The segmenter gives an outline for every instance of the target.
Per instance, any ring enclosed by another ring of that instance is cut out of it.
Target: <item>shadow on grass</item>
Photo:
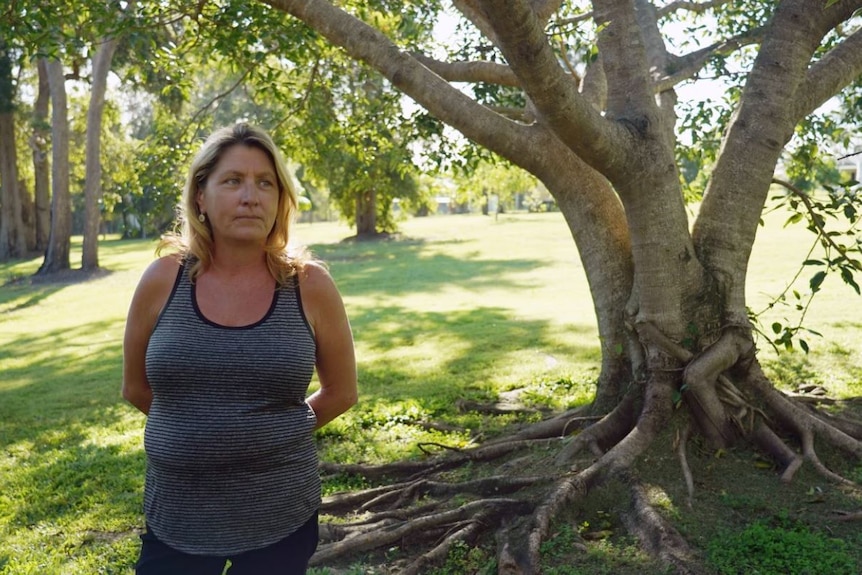
[[[106,339],[106,334],[115,333],[120,320],[88,323],[72,330],[57,329],[19,336],[0,347],[0,363],[3,374],[0,384],[0,496],[5,512],[0,515],[0,532],[9,530],[9,546],[0,541],[0,563],[18,556],[14,546],[19,544],[31,556],[44,552],[41,561],[68,561],[106,552],[102,547],[129,544],[139,526],[145,459],[138,439],[144,418],[136,418],[120,398],[121,342]]]
[[[418,240],[400,240],[387,242],[344,244],[328,244],[311,246],[312,252],[337,270],[337,278],[343,293],[356,296],[373,295],[396,295],[410,293],[433,292],[443,286],[454,284],[462,284],[476,291],[490,287],[527,287],[506,278],[507,274],[523,272],[538,268],[542,265],[541,261],[518,259],[479,259],[473,254],[459,257],[430,250],[425,242]],[[447,242],[434,242],[433,246],[440,246]]]
[[[557,365],[557,358],[576,364],[600,365],[599,348],[592,346],[580,346],[558,341],[548,321],[516,319],[508,309],[486,308],[449,312],[419,312],[395,306],[358,311],[354,316],[356,338],[365,346],[384,355],[371,362],[360,362],[360,403],[345,417],[346,430],[357,425],[365,431],[354,437],[354,431],[339,432],[340,426],[323,432],[323,437],[338,442],[350,439],[358,460],[373,459],[390,448],[370,444],[387,438],[381,435],[394,424],[423,420],[470,427],[487,437],[503,433],[508,425],[518,423],[518,416],[492,416],[464,413],[456,407],[462,401],[494,404],[501,399],[498,393],[513,388],[532,390],[535,383],[550,384],[573,375]],[[581,402],[593,396],[594,374],[576,374],[580,387],[555,399],[562,403]],[[428,348],[439,351],[439,357],[424,357],[422,351],[408,351],[432,341]],[[541,361],[541,367],[532,366],[521,373],[518,364]],[[568,328],[589,335],[594,331],[588,326]],[[403,447],[409,453],[415,440],[405,440]],[[331,453],[327,447],[327,457],[341,458],[337,449]]]
[[[0,428],[4,431],[0,440],[0,445],[29,437],[31,429],[47,425],[61,429],[76,419],[87,419],[92,411],[119,404],[122,367],[122,342],[117,340],[106,341],[107,334],[116,333],[123,320],[113,320],[86,324],[72,330],[60,329],[19,336],[0,347],[0,363],[3,367],[3,380],[0,384]]]
[[[33,444],[26,454],[19,454],[17,458],[20,462],[11,485],[6,485],[6,496],[15,502],[11,523],[20,527],[30,527],[41,523],[66,524],[85,514],[97,516],[102,515],[104,523],[111,523],[121,515],[135,520],[139,512],[144,473],[144,459],[141,451],[128,450],[121,445],[100,445],[93,442],[89,430],[94,427],[111,427],[120,415],[113,410],[101,410],[100,415],[66,423],[62,429],[46,429],[32,436]]]
[[[10,313],[38,305],[44,300],[64,287],[61,285],[45,285],[33,286],[26,282],[16,280],[0,287],[0,314]]]

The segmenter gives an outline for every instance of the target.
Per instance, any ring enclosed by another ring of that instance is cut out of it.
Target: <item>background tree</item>
[[[70,186],[68,101],[65,84],[66,80],[62,62],[57,59],[48,59],[45,64],[50,88],[52,117],[51,124],[52,178],[51,227],[44,261],[37,273],[39,275],[59,272],[70,269],[70,259],[72,220]]]
[[[0,40],[0,192],[0,260],[23,256],[27,251],[17,165],[15,118],[15,106],[16,90],[13,74],[13,65],[12,47],[7,44],[6,40]]]
[[[50,92],[47,76],[46,62],[42,58],[36,60],[37,74],[37,94],[34,104],[31,128],[32,132],[28,139],[32,154],[34,178],[34,250],[43,252],[47,249],[50,227],[50,166],[48,145],[50,137],[50,127],[49,114]]]
[[[840,423],[823,413],[803,409],[772,386],[760,367],[745,292],[747,262],[778,162],[800,126],[825,102],[859,79],[862,68],[862,34],[857,13],[861,0],[675,3],[660,7],[644,0],[596,0],[589,4],[542,0],[454,0],[467,34],[469,61],[438,61],[399,45],[369,17],[369,7],[321,0],[266,0],[271,5],[293,15],[357,59],[373,67],[442,122],[537,177],[555,197],[575,241],[591,288],[603,355],[593,412],[604,416],[567,443],[557,459],[566,472],[544,496],[498,510],[487,504],[480,523],[526,513],[529,518],[503,536],[498,566],[501,573],[533,573],[552,518],[608,478],[625,472],[636,486],[632,465],[666,428],[679,404],[687,407],[682,438],[696,432],[715,448],[750,440],[778,463],[787,482],[805,461],[833,482],[851,483],[824,467],[813,447],[815,438],[856,458],[862,456],[860,425]],[[709,169],[703,200],[692,226],[689,221],[680,166],[679,98],[681,85],[712,74],[732,73],[733,88],[717,121],[724,124],[719,139],[705,149],[715,161],[696,164]],[[662,557],[681,572],[697,572],[688,544],[667,525],[645,521],[644,530],[662,534]],[[696,29],[701,44],[680,55],[664,33],[666,25],[694,25],[703,14],[713,23]],[[566,414],[518,437],[553,435],[578,429]],[[858,269],[852,254],[859,244],[836,245],[836,256],[850,273]],[[321,562],[357,545],[345,540],[322,548],[315,559]],[[453,83],[478,82],[472,96]],[[652,519],[635,486],[632,499]]]
[[[82,269],[93,270],[98,268],[98,238],[101,219],[102,181],[102,120],[105,103],[105,93],[107,89],[107,79],[119,40],[114,36],[99,37],[91,62],[92,74],[89,105],[87,109],[86,148],[85,218],[82,258]],[[134,10],[134,1],[129,8]]]
[[[458,204],[471,204],[479,207],[484,214],[488,214],[488,204],[490,194],[496,195],[499,201],[498,212],[527,208],[529,201],[537,187],[537,180],[528,173],[504,161],[495,161],[487,160],[478,163],[467,171],[460,171],[455,179],[457,185],[456,198]]]
[[[304,103],[302,118],[294,125],[293,141],[298,143],[293,156],[306,167],[306,177],[314,179],[315,187],[328,187],[330,200],[338,207],[340,214],[356,229],[357,238],[373,238],[379,233],[394,232],[397,226],[392,210],[394,199],[415,200],[419,191],[415,178],[416,170],[410,149],[415,134],[403,113],[399,94],[384,83],[378,74],[360,68],[354,63],[340,63],[341,55],[317,60],[313,83],[309,86]]]

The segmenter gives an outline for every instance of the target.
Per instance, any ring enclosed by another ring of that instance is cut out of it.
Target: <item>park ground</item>
[[[343,241],[352,231],[338,223],[299,224],[296,237],[327,263],[343,294],[354,328],[360,375],[360,402],[351,412],[317,433],[323,461],[373,464],[428,457],[429,446],[469,447],[557,411],[589,402],[601,359],[590,297],[573,242],[560,213],[416,218],[403,223],[400,235],[379,243]],[[47,281],[28,278],[39,266],[38,258],[0,265],[0,575],[131,573],[143,520],[140,512],[144,465],[142,447],[143,417],[120,399],[121,345],[126,309],[136,282],[153,255],[153,241],[108,238],[100,246],[102,271],[85,279],[75,272]],[[742,448],[719,453],[695,444],[689,455],[696,488],[692,504],[687,506],[684,481],[669,438],[640,460],[639,470],[653,490],[649,496],[717,573],[862,573],[862,532],[857,521],[846,521],[862,507],[859,495],[829,484],[803,467],[791,485],[781,485],[771,463]],[[858,412],[862,389],[862,299],[837,278],[828,278],[807,312],[804,325],[824,335],[805,335],[811,350],[775,353],[763,337],[758,341],[768,370],[782,390],[823,394],[830,410]],[[613,482],[568,517],[560,518],[544,548],[544,573],[553,575],[663,573],[663,568],[641,551],[619,522],[626,502]],[[805,269],[788,291],[787,304],[768,304],[788,287],[814,240],[801,226],[782,227],[778,219],[761,229],[749,269],[749,302],[754,311],[765,309],[763,328],[797,318],[794,306],[804,298],[810,273]],[[314,570],[316,574],[380,574],[415,550],[407,543]],[[494,542],[456,547],[432,575],[493,572]],[[325,494],[375,485],[361,476],[327,475]],[[862,483],[862,463],[827,453],[826,462]],[[485,413],[465,406],[495,404],[513,408],[509,412]],[[506,462],[495,462],[496,469],[473,469],[462,473],[492,473]],[[743,565],[760,557],[774,557],[771,563]],[[552,459],[537,453],[534,463]]]

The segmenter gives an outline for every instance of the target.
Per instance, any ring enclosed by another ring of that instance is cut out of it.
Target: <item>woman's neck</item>
[[[219,246],[214,249],[212,254],[211,269],[220,275],[238,275],[259,272],[264,270],[268,271],[265,252],[258,246],[251,247],[229,246]]]

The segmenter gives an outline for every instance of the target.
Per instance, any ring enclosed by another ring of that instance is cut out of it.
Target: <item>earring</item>
[[[197,219],[202,223],[204,223],[206,220],[206,216],[204,213],[200,213]]]

